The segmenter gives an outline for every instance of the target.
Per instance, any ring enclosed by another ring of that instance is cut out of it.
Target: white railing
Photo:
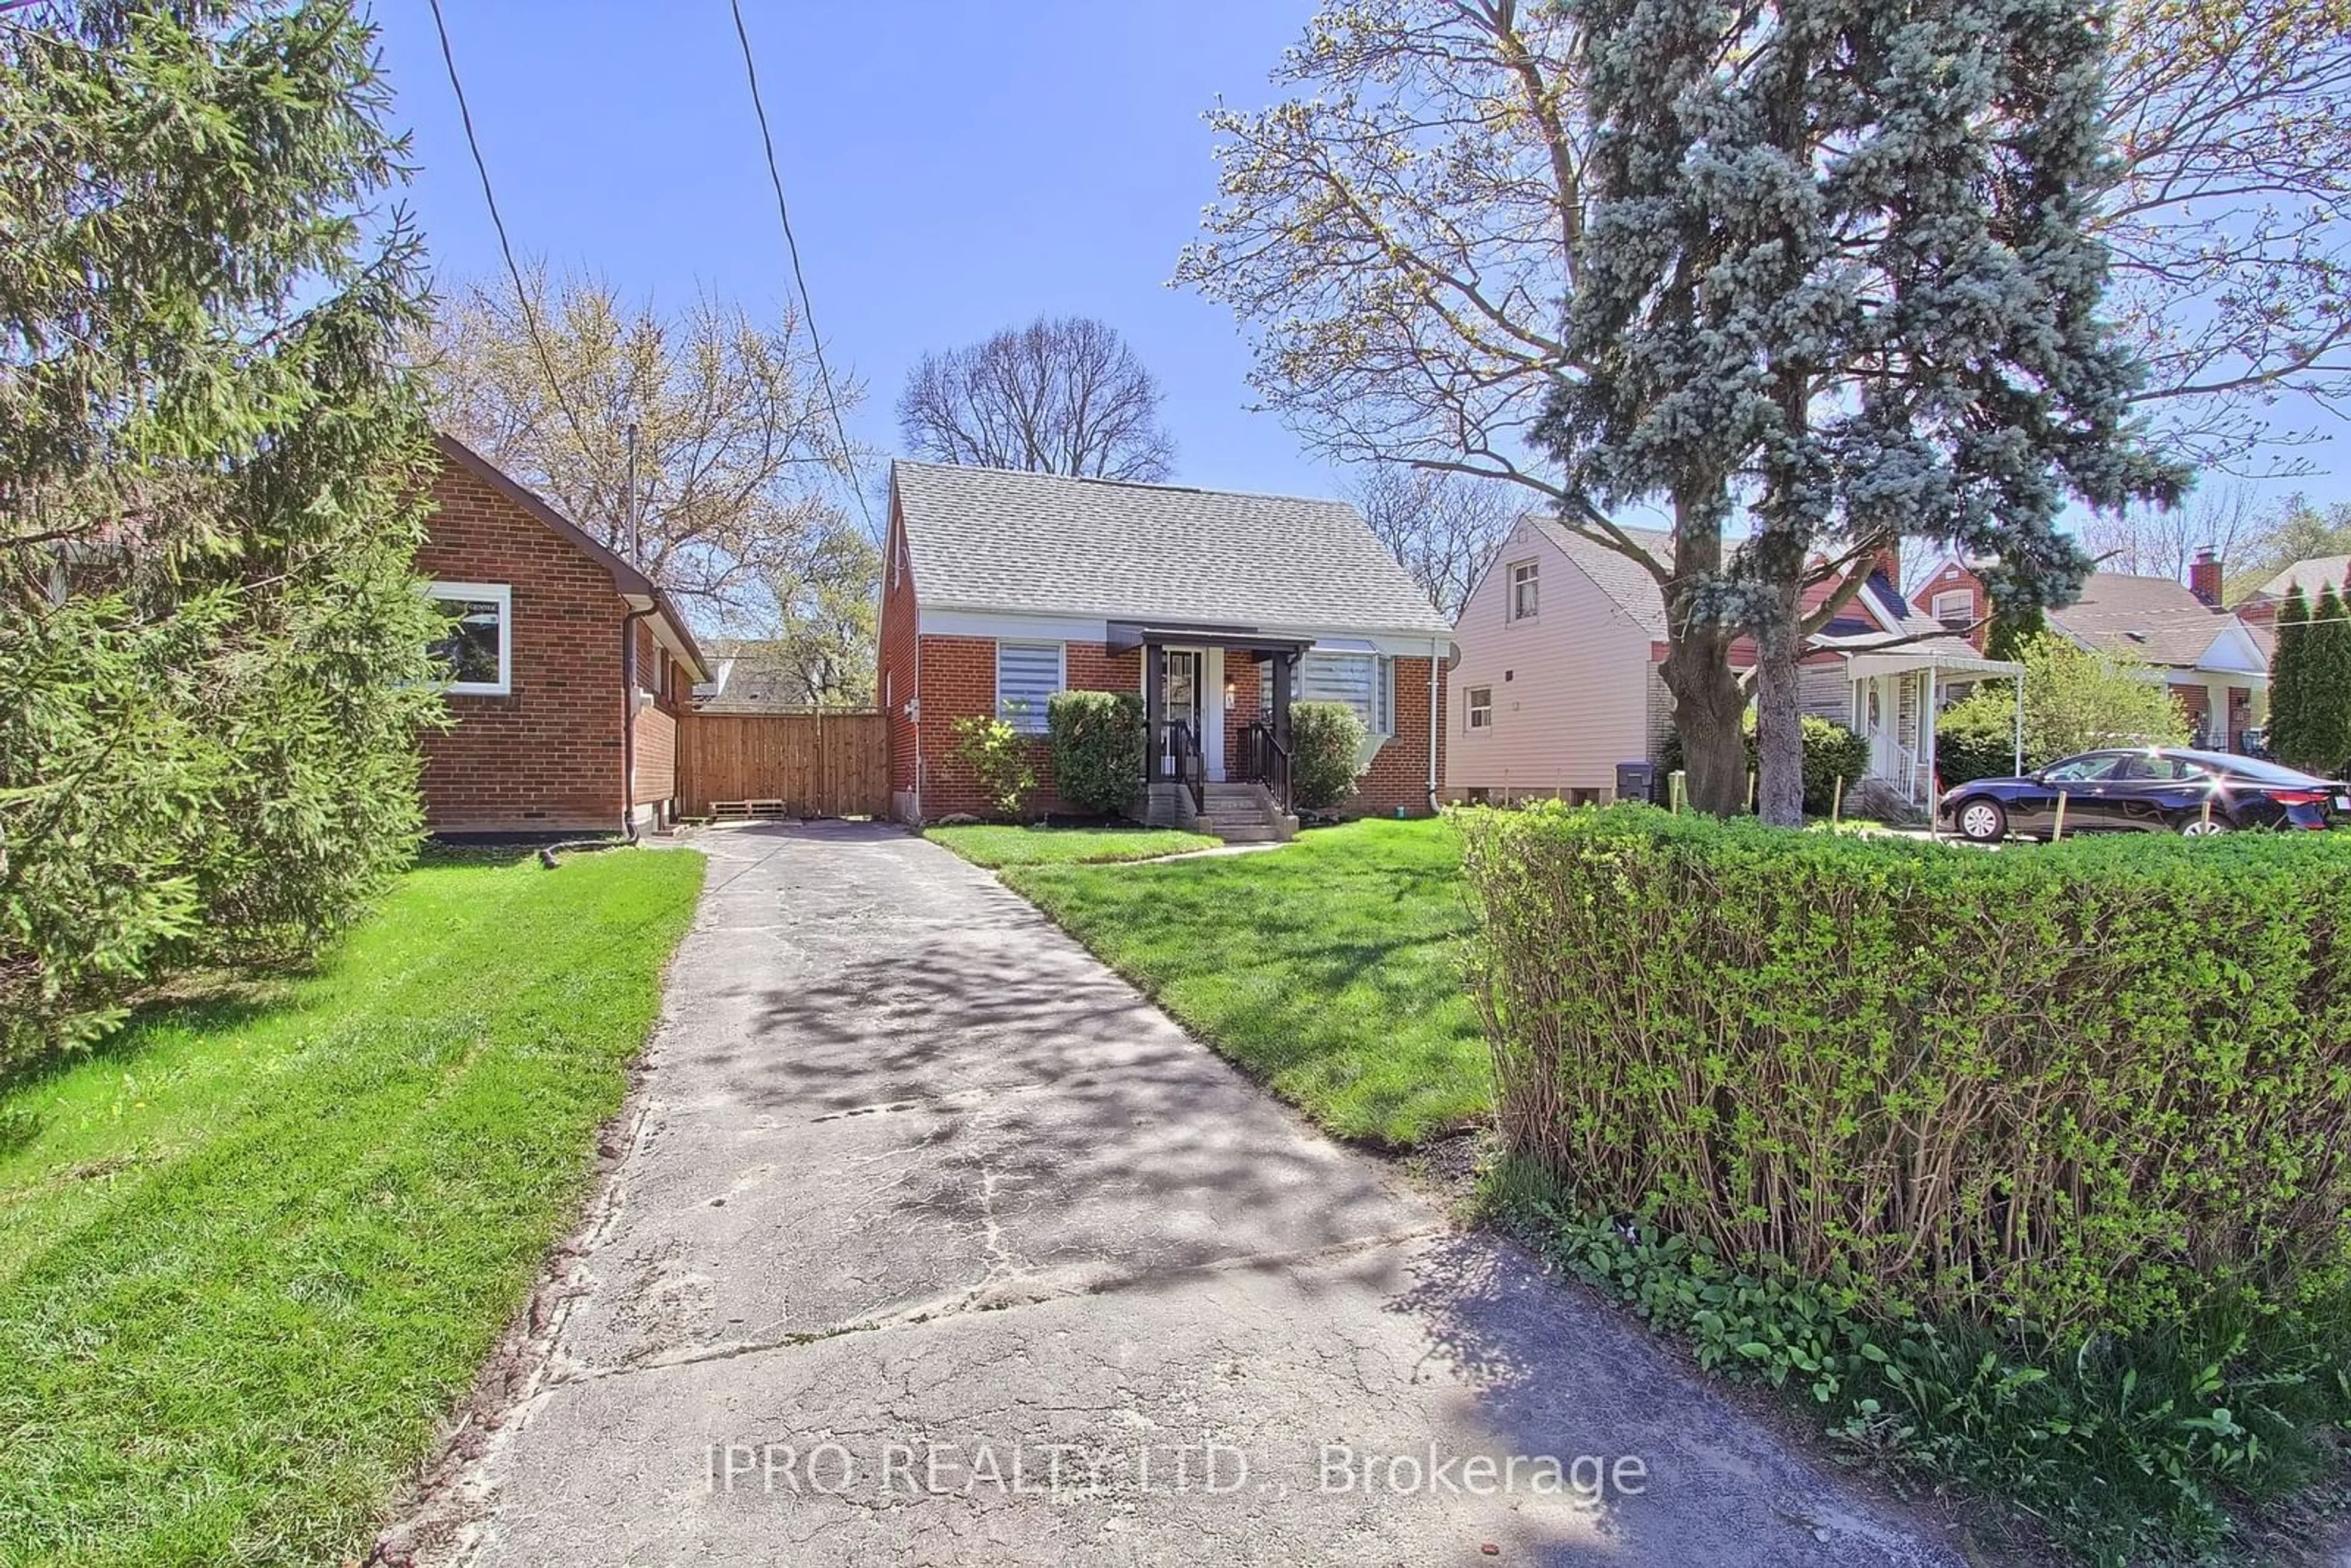
[[[1910,804],[1918,804],[1926,787],[1924,763],[1914,748],[1906,746],[1878,727],[1871,727],[1867,737],[1871,749],[1872,771],[1896,787]],[[1881,769],[1877,766],[1880,757],[1891,758],[1893,767]]]

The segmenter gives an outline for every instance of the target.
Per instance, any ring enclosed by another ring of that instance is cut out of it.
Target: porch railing
[[[1171,719],[1165,728],[1169,762],[1176,781],[1186,789],[1192,800],[1196,816],[1205,812],[1205,762],[1199,738],[1187,722]]]
[[[1241,730],[1239,764],[1241,779],[1264,784],[1285,816],[1292,810],[1291,752],[1277,738],[1270,725],[1260,721],[1249,724]]]

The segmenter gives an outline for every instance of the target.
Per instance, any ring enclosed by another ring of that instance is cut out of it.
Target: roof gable
[[[460,466],[604,568],[622,598],[641,601],[638,607],[655,609],[668,624],[677,646],[699,680],[707,681],[711,674],[709,663],[670,597],[643,572],[463,442],[443,432],[435,432],[434,443],[444,458]]]
[[[2336,555],[2306,559],[2297,561],[2273,578],[2257,591],[2257,595],[2282,600],[2297,583],[2307,596],[2314,598],[2324,587],[2333,586],[2340,595],[2351,575],[2351,555]]]
[[[2213,611],[2175,579],[2095,571],[2085,580],[2081,597],[2072,605],[2047,612],[2049,624],[2086,647],[2167,667],[2233,669],[2251,665],[2207,664],[2208,658],[2247,657],[2258,648],[2233,616]]]
[[[907,559],[925,608],[1192,623],[1233,623],[1444,634],[1450,627],[1352,507],[1341,502],[1196,489],[900,460],[892,465],[893,496]]]

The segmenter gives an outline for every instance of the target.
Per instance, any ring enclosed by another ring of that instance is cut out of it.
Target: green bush
[[[1990,683],[1938,716],[1936,732],[1936,769],[1944,789],[1981,779],[2012,776],[2015,772],[2015,727],[2011,682]]]
[[[991,716],[974,715],[956,719],[952,729],[955,739],[951,758],[972,770],[993,811],[1004,819],[1019,819],[1023,813],[1037,784],[1029,738],[1007,720]]]
[[[2343,1300],[2351,1279],[2351,1148],[2341,1137],[2351,1096],[2351,948],[2338,939],[2338,890],[2351,868],[2351,847],[2325,838],[2087,841],[2026,854],[1960,853],[1933,843],[1793,834],[1635,807],[1583,810],[1462,811],[1466,876],[1484,918],[1475,977],[1496,1052],[1499,1119],[1510,1145],[1555,1171],[1593,1209],[1642,1208],[1741,1266],[1786,1266],[1805,1279],[1846,1281],[1867,1310],[2029,1327],[2060,1340],[2155,1330],[2234,1310],[2285,1315]]]
[[[1847,790],[1865,774],[1868,762],[1868,742],[1845,727],[1808,714],[1802,717],[1803,759],[1803,810],[1813,816],[1828,816],[1837,803],[1837,780],[1842,779]],[[1674,772],[1683,768],[1683,751],[1677,732],[1669,729],[1660,752],[1660,774]],[[1751,708],[1743,720],[1747,759],[1750,773],[1757,768],[1756,719]]]
[[[1290,708],[1292,757],[1292,787],[1294,802],[1301,810],[1320,810],[1334,807],[1353,793],[1365,728],[1353,707],[1334,702],[1298,702]]]
[[[1048,727],[1055,791],[1064,803],[1082,812],[1105,813],[1124,810],[1141,790],[1147,746],[1145,705],[1137,694],[1068,691],[1053,694],[1048,703]]]

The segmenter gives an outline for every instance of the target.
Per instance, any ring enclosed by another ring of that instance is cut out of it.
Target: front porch
[[[1132,814],[1147,824],[1210,832],[1231,842],[1290,838],[1297,829],[1292,805],[1290,707],[1299,689],[1301,663],[1313,640],[1232,626],[1113,622],[1106,627],[1109,652],[1140,652],[1148,737],[1142,793]]]
[[[2022,678],[2022,665],[1987,658],[1959,643],[1949,646],[1940,640],[1899,648],[1844,650],[1807,668],[1804,685],[1805,711],[1849,727],[1869,747],[1865,778],[1882,783],[1908,806],[1926,810],[1933,805],[1936,790],[1936,719],[1954,685],[1992,678]]]

